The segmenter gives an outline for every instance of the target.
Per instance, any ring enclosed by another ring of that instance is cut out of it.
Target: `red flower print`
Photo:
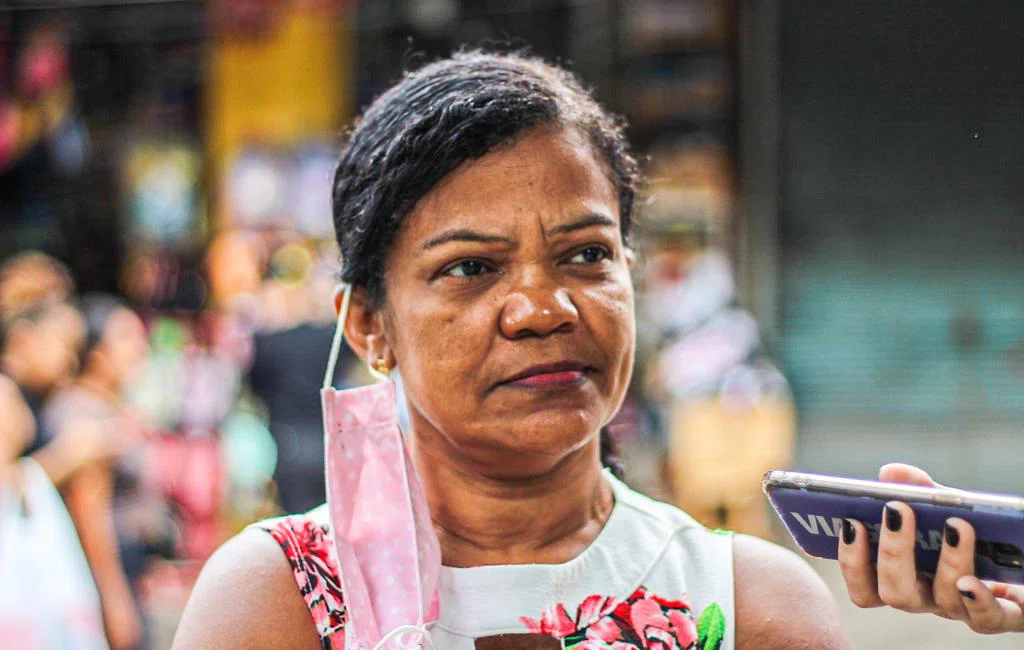
[[[678,610],[670,610],[667,615],[671,624],[672,629],[680,648],[687,648],[696,643],[698,637],[697,632],[697,627],[692,617]]]
[[[698,630],[692,616],[692,609],[688,600],[670,600],[650,594],[643,588],[639,588],[625,601],[595,595],[585,599],[577,609],[575,619],[570,617],[564,606],[558,605],[545,612],[539,621],[527,618],[521,619],[530,632],[547,634],[563,640],[565,647],[574,650],[713,650],[699,645]]]
[[[521,616],[520,621],[526,626],[529,632],[534,633],[547,634],[560,639],[570,634],[577,629],[574,621],[569,616],[563,604],[558,605],[545,611],[539,621]]]
[[[597,595],[593,595],[586,598],[577,609],[576,617],[570,617],[564,605],[560,604],[544,612],[540,620],[531,619],[527,617],[521,617],[520,621],[533,633],[548,634],[557,638],[563,638],[573,633],[586,628],[604,617],[618,602],[614,599]]]
[[[614,617],[628,623],[631,616],[630,612],[631,608],[631,603],[639,598],[643,598],[643,594],[638,592],[632,595],[627,599],[618,604],[614,609],[612,613]]]
[[[697,640],[696,627],[687,609],[671,609],[661,604],[661,599],[650,597],[645,597],[632,603],[630,610],[630,623],[643,644],[642,648],[652,650],[681,650],[689,647]],[[683,605],[678,600],[672,603]]]
[[[589,625],[605,615],[607,611],[613,608],[616,603],[614,599],[597,595],[593,595],[586,598],[579,607],[577,612],[576,621],[577,626],[581,627]]]
[[[645,643],[644,648],[674,648],[674,645],[668,645],[670,623],[657,602],[652,599],[644,598],[633,603],[630,610],[630,622],[635,632]],[[646,642],[655,642],[656,644],[647,643]]]
[[[692,606],[687,600],[671,600],[660,597],[658,595],[645,593],[642,597],[649,597],[656,601],[661,607],[669,609],[692,611]]]
[[[612,617],[607,617],[597,621],[586,629],[586,638],[591,641],[600,641],[605,643],[609,643],[618,639],[620,630],[619,626]]]

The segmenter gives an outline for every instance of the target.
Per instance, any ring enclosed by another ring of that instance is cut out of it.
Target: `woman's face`
[[[47,389],[70,377],[77,370],[79,351],[83,344],[85,336],[85,326],[82,317],[74,307],[66,304],[57,304],[47,309],[28,329],[28,349],[37,387]]]
[[[588,441],[614,416],[624,397],[632,370],[634,342],[634,308],[628,253],[621,238],[618,195],[584,136],[574,131],[546,127],[527,132],[515,144],[460,167],[424,197],[406,219],[387,258],[383,320],[385,342],[399,369],[408,395],[411,420],[418,439],[440,444],[499,475],[524,475],[547,470]]]
[[[105,355],[111,371],[122,381],[126,380],[139,370],[150,351],[145,327],[141,319],[130,309],[118,309],[108,320],[103,334],[103,338],[100,348]]]

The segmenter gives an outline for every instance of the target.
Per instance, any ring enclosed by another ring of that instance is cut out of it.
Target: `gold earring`
[[[385,375],[389,374],[390,370],[386,360],[382,357],[378,357],[373,363],[373,369],[379,373]]]

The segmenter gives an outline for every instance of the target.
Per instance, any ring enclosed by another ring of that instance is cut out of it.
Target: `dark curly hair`
[[[465,162],[481,158],[497,148],[513,144],[517,138],[532,128],[549,125],[579,130],[588,139],[618,193],[622,235],[627,242],[633,221],[638,168],[623,132],[623,122],[603,109],[570,71],[524,55],[464,50],[411,72],[371,103],[352,129],[343,148],[334,177],[332,202],[335,231],[342,258],[341,280],[351,285],[365,289],[372,303],[380,305],[384,297],[384,267],[387,253],[405,217],[441,180]],[[612,443],[607,431],[602,431],[602,461],[618,473]]]

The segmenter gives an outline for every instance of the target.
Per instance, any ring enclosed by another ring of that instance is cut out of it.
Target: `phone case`
[[[781,485],[769,483],[770,472],[765,479],[764,490],[773,507],[798,545],[809,555],[827,559],[837,559],[843,517],[859,520],[869,528],[872,557],[877,560],[878,547],[877,543],[885,504],[892,500],[904,501],[915,513],[917,529],[916,565],[920,573],[929,576],[934,574],[942,544],[945,522],[948,518],[958,517],[972,523],[976,533],[975,573],[979,578],[1024,585],[1024,512],[1018,509],[975,505],[950,505],[876,496],[841,494],[832,490],[824,491],[811,486]]]

